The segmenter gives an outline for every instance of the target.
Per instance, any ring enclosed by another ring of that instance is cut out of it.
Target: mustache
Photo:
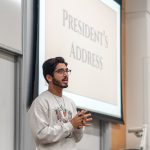
[[[64,81],[68,81],[68,77],[65,77],[61,80]]]

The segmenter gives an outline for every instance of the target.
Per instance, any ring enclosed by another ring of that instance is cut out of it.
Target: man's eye
[[[67,73],[67,74],[71,73],[71,70],[67,69],[59,69],[54,72],[56,72],[62,74]]]
[[[66,71],[62,69],[59,70],[60,73],[64,73]]]

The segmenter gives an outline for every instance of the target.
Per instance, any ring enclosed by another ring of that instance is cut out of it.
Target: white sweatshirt
[[[49,91],[45,91],[34,100],[29,110],[29,119],[34,139],[35,139],[37,150],[77,150],[76,147],[76,142],[80,141],[83,135],[83,129],[74,129],[70,121],[76,114],[77,113],[75,103],[74,105],[73,101],[66,97],[65,96],[61,97],[55,96],[51,93]],[[67,110],[65,112],[67,113],[63,113],[63,109]]]

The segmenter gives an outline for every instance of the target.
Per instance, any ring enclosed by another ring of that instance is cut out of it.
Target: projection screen
[[[121,48],[120,29],[121,25],[120,16],[121,13],[120,4],[113,0],[39,0],[39,90],[39,94],[48,88],[42,74],[42,65],[45,60],[52,57],[61,56],[65,58],[69,65],[68,67],[72,70],[71,76],[69,78],[69,87],[64,90],[63,94],[73,99],[76,104],[78,108],[86,109],[97,114],[104,115],[107,117],[114,117],[114,119],[122,119],[122,113],[121,70]]]

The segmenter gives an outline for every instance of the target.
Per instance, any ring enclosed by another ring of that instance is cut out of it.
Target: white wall
[[[0,71],[0,119],[1,121],[0,126],[0,144],[1,148],[0,149],[7,150],[21,150],[18,148],[20,145],[20,140],[19,133],[20,135],[19,117],[19,115],[20,117],[18,99],[19,101],[20,90],[18,85],[19,81],[18,74],[19,70],[18,69],[18,59],[22,53],[22,0],[0,0]]]
[[[21,53],[22,49],[22,15],[21,0],[0,0],[0,46],[5,47],[11,49],[12,49],[17,52]]]
[[[14,150],[14,135],[15,137],[14,130],[14,125],[15,119],[14,115],[15,103],[15,79],[15,63],[14,56],[13,56],[6,54],[0,50],[0,146],[2,150]]]
[[[150,96],[148,91],[150,88],[150,81],[149,83],[150,74],[149,70],[150,64],[150,54],[150,47],[149,43],[150,37],[150,11],[146,8],[150,8],[147,4],[149,3],[150,5],[150,2],[145,0],[126,0],[126,80],[126,92],[127,96],[126,97],[127,103],[126,107],[127,111],[126,117],[127,115],[127,129],[130,128],[141,126],[146,123],[149,123],[149,114],[150,100]],[[141,139],[137,139],[133,134],[128,134],[128,131],[127,133],[127,147],[134,147],[139,145]],[[150,148],[150,144],[149,142],[149,146]],[[148,146],[147,149],[149,149]]]

